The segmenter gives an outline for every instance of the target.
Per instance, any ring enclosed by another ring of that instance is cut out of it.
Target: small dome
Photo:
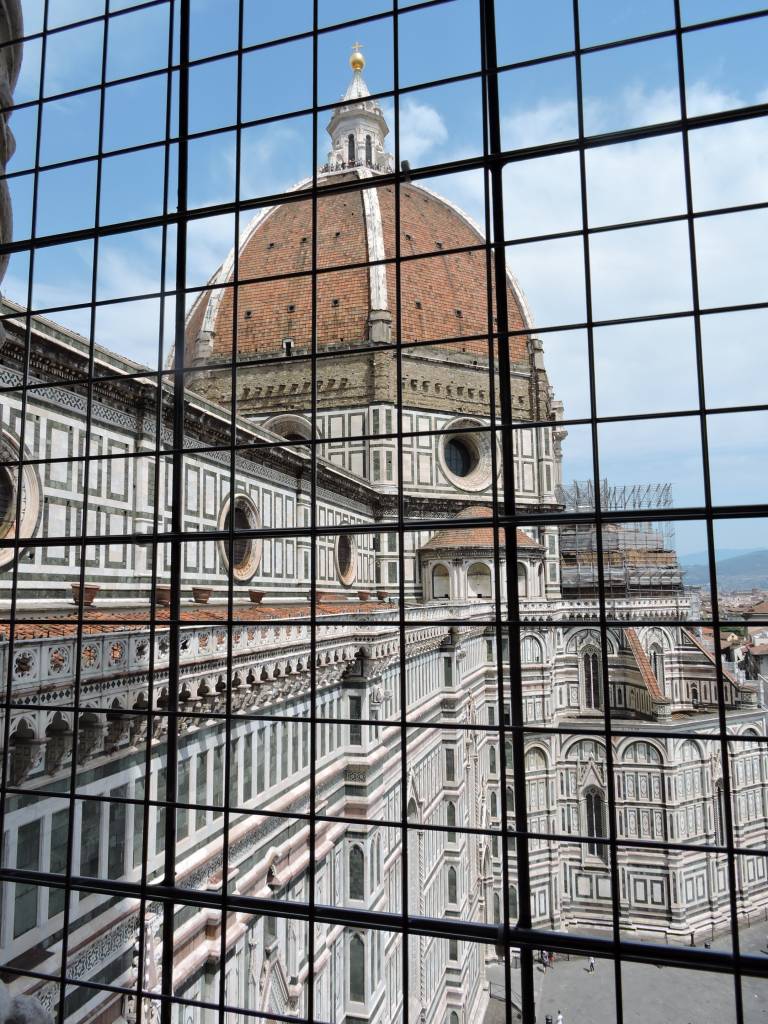
[[[491,551],[494,547],[494,533],[492,525],[484,526],[467,527],[447,525],[432,536],[420,549],[423,554],[452,548],[461,550],[482,548]],[[452,523],[464,519],[478,519],[491,518],[491,508],[479,505],[465,508],[454,517]],[[528,550],[531,555],[543,552],[543,547],[522,530],[518,528],[516,532],[517,546]],[[506,542],[505,529],[499,528],[499,542],[503,557]]]

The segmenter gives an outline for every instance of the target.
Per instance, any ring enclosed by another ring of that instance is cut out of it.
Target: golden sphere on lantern
[[[353,45],[353,51],[349,59],[350,67],[356,72],[362,71],[365,65],[365,60],[360,50],[361,44],[357,43]]]

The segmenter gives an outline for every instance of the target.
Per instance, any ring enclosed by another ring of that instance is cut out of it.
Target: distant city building
[[[166,832],[165,799],[175,799],[177,883],[191,891],[222,891],[225,842],[229,892],[307,902],[309,861],[315,859],[317,903],[398,912],[406,891],[411,914],[498,922],[503,912],[501,831],[516,824],[511,767],[500,742],[511,666],[520,665],[524,693],[526,785],[534,920],[545,927],[613,933],[608,824],[615,815],[621,925],[625,935],[688,943],[730,928],[725,797],[715,654],[685,620],[690,608],[670,534],[643,522],[594,527],[557,524],[560,511],[668,509],[669,489],[563,484],[561,463],[566,434],[521,290],[510,273],[506,285],[513,336],[514,458],[519,508],[551,514],[552,524],[495,533],[492,496],[495,466],[485,251],[481,231],[454,205],[421,186],[376,183],[392,166],[383,111],[368,95],[357,50],[350,86],[328,125],[331,141],[315,217],[302,182],[285,204],[259,212],[189,310],[185,357],[193,368],[186,391],[178,792],[167,792],[168,599],[171,498],[172,386],[122,355],[95,347],[93,387],[84,386],[90,347],[82,337],[41,317],[32,318],[25,399],[25,310],[6,300],[0,378],[3,385],[0,496],[4,536],[29,540],[15,563],[12,549],[0,549],[5,609],[16,578],[16,628],[0,624],[0,668],[13,680],[4,863],[63,875],[66,865],[72,761],[78,774],[71,849],[75,877],[154,881],[162,876]],[[177,908],[173,984],[180,999],[215,1002],[224,980],[227,1005],[293,1016],[306,1007],[307,929],[301,922],[232,912],[226,921],[226,963],[221,964],[222,920],[190,903]],[[744,916],[768,905],[764,854],[767,824],[765,718],[754,682],[726,667],[722,695],[734,744],[729,766],[738,903]],[[390,1022],[402,1011],[400,935],[318,924],[315,939],[315,1015],[325,1020]],[[69,980],[134,986],[140,941],[150,982],[161,970],[160,906],[83,891],[69,889]],[[408,1019],[464,1024],[481,1020],[488,1000],[486,950],[477,944],[410,936]],[[18,882],[5,886],[0,936],[8,960],[44,974],[58,972],[65,891]],[[136,1020],[136,1002],[103,989],[72,988],[63,1014],[69,1024]],[[523,630],[519,653],[495,628],[497,587],[504,607],[506,558],[513,558]],[[55,1007],[58,984],[20,976],[11,986]],[[86,551],[83,627],[77,625],[82,530],[95,539]],[[318,717],[315,765],[310,764],[311,674]],[[402,811],[410,824],[407,881],[401,877]],[[317,581],[316,643],[309,647],[312,565]],[[310,772],[315,771],[315,849],[309,849]],[[616,736],[607,762],[603,730],[606,698]],[[510,858],[509,914],[518,912],[515,859]],[[178,1022],[203,1022],[205,1010],[179,1005]],[[405,680],[400,677],[400,614],[406,618]],[[606,651],[600,642],[600,589],[608,622]],[[442,522],[437,530],[407,529],[408,519]],[[394,530],[402,484],[405,531]],[[233,544],[205,535],[234,526]],[[403,351],[400,370],[391,341],[418,343]],[[314,521],[320,531],[315,550],[303,532]],[[409,730],[399,729],[404,698]]]

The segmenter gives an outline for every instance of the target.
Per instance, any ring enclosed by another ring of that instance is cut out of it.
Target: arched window
[[[665,675],[663,650],[660,644],[652,644],[649,652],[650,656],[650,662],[652,670],[659,684],[660,688],[664,691]]]
[[[538,566],[538,592],[539,596],[544,596],[545,592],[544,572],[544,568],[543,564]]]
[[[357,934],[353,934],[350,940],[349,949],[349,997],[351,1001],[360,1002],[365,1002],[365,949],[362,937]]]
[[[604,838],[606,834],[605,827],[605,803],[602,795],[597,789],[589,789],[585,795],[586,815],[586,834],[591,838]],[[590,842],[587,847],[590,854],[607,861],[607,847],[601,843]]]
[[[449,904],[455,905],[457,902],[457,875],[454,867],[449,867],[447,874],[447,900]]]
[[[725,800],[723,782],[721,780],[716,783],[715,790],[715,840],[717,845],[722,846],[726,845],[726,831]]]
[[[500,909],[500,899],[499,894],[495,892],[493,895],[493,917],[494,923],[499,923],[501,918]]]
[[[446,823],[448,827],[447,838],[447,842],[452,844],[456,842],[456,832],[451,830],[456,824],[456,807],[454,802],[449,801],[446,806]]]
[[[624,752],[623,759],[628,762],[659,764],[661,763],[661,758],[657,749],[649,743],[638,741],[628,745]]]
[[[491,573],[489,567],[483,563],[476,563],[469,567],[467,575],[467,584],[468,596],[471,598],[490,598],[492,595]]]
[[[432,593],[433,599],[445,599],[450,598],[450,588],[449,573],[447,567],[443,565],[435,565],[432,571]]]
[[[366,165],[371,166],[373,162],[372,140],[370,135],[366,135],[365,149],[366,155]]]
[[[459,1019],[458,1013],[452,1011],[449,1018],[449,1024],[460,1024]]]
[[[497,762],[496,749],[492,744],[489,748],[489,770],[491,774],[495,774],[497,771]]]
[[[585,707],[589,709],[598,709],[601,705],[600,695],[601,681],[600,661],[597,652],[589,651],[582,655],[582,669]]]
[[[350,899],[362,900],[365,898],[364,885],[364,856],[362,848],[357,845],[350,846],[348,857],[349,881],[349,895]]]
[[[518,905],[517,891],[514,886],[509,886],[508,894],[509,902],[509,915],[511,920],[516,920],[519,914]]]
[[[521,658],[522,664],[540,664],[543,660],[543,654],[541,642],[536,637],[530,636],[525,636],[521,643]]]
[[[694,685],[691,688],[691,701],[694,706],[698,706],[700,700],[698,687]]]
[[[411,797],[408,803],[407,810],[407,818],[408,824],[414,825],[415,824],[419,824],[419,820],[420,822],[418,807],[415,800]]]
[[[703,759],[703,755],[699,746],[694,742],[690,740],[685,740],[680,748],[679,755],[679,760],[685,762],[699,762]]]
[[[527,576],[525,565],[521,563],[518,563],[517,571],[518,585],[518,597],[527,597],[528,593]]]
[[[492,789],[490,796],[490,812],[492,817],[498,817],[498,800],[496,792]]]
[[[354,164],[355,160],[355,142],[353,134],[349,134],[348,139],[348,163]]]

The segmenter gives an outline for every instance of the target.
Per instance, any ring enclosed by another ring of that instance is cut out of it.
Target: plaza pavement
[[[729,976],[689,970],[626,963],[622,966],[623,1024],[736,1024],[733,980]],[[574,957],[567,959],[558,957],[555,966],[545,971],[538,962],[535,969],[536,1024],[556,1023],[558,1010],[562,1011],[564,1024],[616,1024],[614,968],[612,961],[597,961],[594,974],[588,972],[586,958]],[[744,1024],[768,1024],[768,925],[761,923],[739,932],[743,952],[766,955],[766,978],[743,980]],[[504,999],[492,998],[482,1024],[505,1024]],[[488,970],[492,993],[502,994],[504,985],[502,965],[491,965]],[[724,935],[713,941],[713,948],[730,948],[730,935]],[[513,996],[519,992],[519,972],[513,969],[512,978]]]

